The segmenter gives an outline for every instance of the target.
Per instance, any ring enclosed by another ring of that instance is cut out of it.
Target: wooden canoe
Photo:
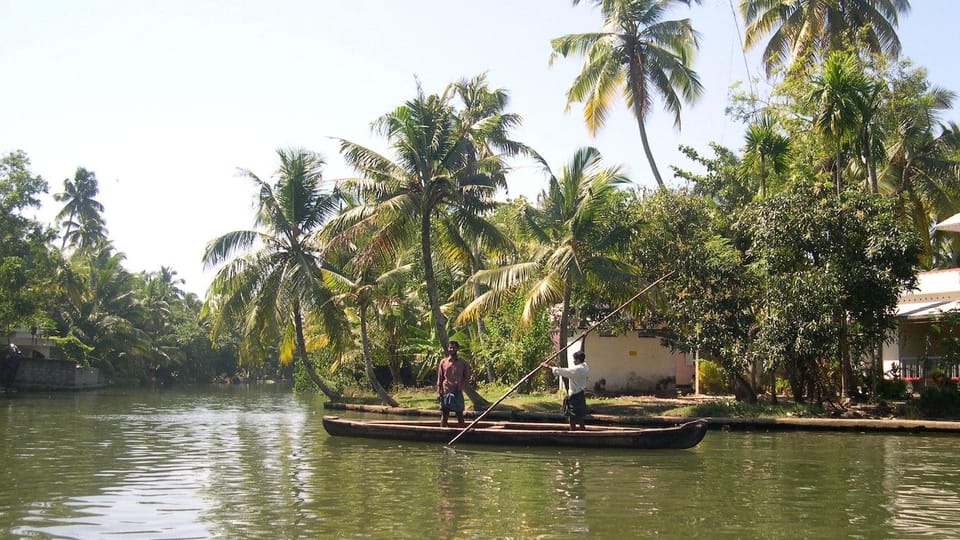
[[[458,442],[477,444],[606,448],[657,449],[684,449],[696,446],[703,438],[707,430],[707,421],[695,420],[674,427],[656,428],[588,426],[586,431],[569,431],[567,424],[518,422],[484,421],[478,423],[461,437]],[[457,427],[441,428],[438,420],[399,420],[349,419],[325,415],[322,419],[323,426],[330,435],[382,439],[448,443],[463,430]]]

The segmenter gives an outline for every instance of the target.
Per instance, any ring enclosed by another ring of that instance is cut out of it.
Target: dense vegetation
[[[897,18],[909,9],[908,1],[741,0],[750,47],[766,40],[767,95],[747,91],[731,97],[729,113],[748,126],[742,148],[683,149],[691,162],[672,167],[687,188],[667,189],[647,142],[645,118],[660,103],[680,122],[682,105],[701,93],[693,60],[698,38],[688,20],[668,20],[669,8],[686,0],[595,0],[604,17],[603,31],[555,38],[555,60],[582,55],[585,65],[566,93],[570,103],[582,103],[587,126],[600,130],[616,96],[623,96],[639,128],[640,144],[659,186],[655,191],[636,190],[616,165],[604,163],[600,148],[582,148],[557,170],[511,134],[520,123],[504,89],[490,87],[483,75],[454,82],[438,93],[418,92],[372,124],[386,142],[387,154],[342,139],[341,155],[356,172],[356,178],[325,180],[323,158],[306,149],[279,149],[277,172],[269,179],[246,175],[259,188],[254,226],[210,240],[204,262],[219,271],[203,300],[181,290],[173,268],[131,274],[111,244],[94,173],[80,167],[55,198],[64,205],[53,225],[26,218],[49,184],[32,173],[27,155],[13,151],[0,162],[0,327],[33,326],[59,338],[81,361],[101,368],[116,381],[206,381],[239,373],[267,377],[290,376],[292,360],[306,383],[337,399],[345,386],[364,380],[384,403],[395,403],[389,389],[424,382],[450,339],[460,340],[481,382],[510,383],[529,371],[553,349],[550,330],[600,318],[660,276],[676,272],[613,324],[666,328],[664,344],[711,359],[735,394],[748,403],[777,383],[799,402],[878,392],[881,376],[873,362],[894,319],[898,295],[915,282],[915,271],[958,264],[960,236],[937,232],[932,226],[960,211],[960,127],[939,117],[953,105],[954,92],[931,85],[922,68],[898,57]],[[497,199],[517,161],[533,161],[542,167],[546,187],[536,199]],[[468,394],[476,406],[484,401],[472,388]]]

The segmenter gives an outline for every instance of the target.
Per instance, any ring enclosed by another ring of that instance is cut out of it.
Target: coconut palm
[[[878,54],[882,53],[895,57],[899,55],[901,46],[896,31],[900,14],[906,14],[910,8],[910,0],[740,0],[740,11],[746,22],[745,47],[750,48],[757,45],[765,36],[770,35],[763,56],[768,77],[776,68],[794,65],[807,68],[817,54],[824,58],[829,52],[852,46],[863,48]]]
[[[399,405],[382,386],[376,376],[368,330],[370,317],[380,318],[384,313],[389,313],[392,307],[401,304],[405,299],[406,286],[409,282],[414,267],[409,261],[409,253],[404,253],[392,262],[365,259],[349,258],[344,262],[342,271],[333,271],[329,269],[325,274],[328,287],[338,293],[330,300],[344,308],[353,308],[358,322],[361,352],[369,383],[383,403],[395,407]],[[340,257],[346,257],[346,253],[340,253]]]
[[[240,328],[242,340],[238,353],[242,362],[263,358],[267,348],[279,342],[280,360],[286,363],[296,356],[313,382],[331,399],[339,399],[338,393],[322,381],[309,358],[309,350],[322,345],[339,344],[339,337],[345,335],[346,322],[341,311],[328,302],[332,294],[325,286],[323,264],[315,238],[324,223],[337,212],[340,196],[339,189],[321,190],[323,160],[317,154],[301,149],[282,150],[277,151],[280,163],[273,186],[249,171],[242,171],[258,188],[255,229],[230,232],[208,243],[203,259],[206,268],[221,266],[209,287],[202,314],[212,316],[211,334],[214,338],[236,325]],[[326,338],[311,342],[309,348],[305,328],[315,325],[324,330]]]
[[[504,130],[505,120],[500,113],[464,114],[457,111],[452,102],[453,93],[448,91],[441,95],[426,95],[419,89],[417,96],[375,121],[374,128],[385,137],[396,158],[392,159],[372,150],[346,140],[341,140],[341,150],[346,161],[360,173],[362,177],[350,183],[371,202],[347,211],[340,217],[338,242],[358,237],[373,227],[375,231],[358,251],[358,265],[372,258],[392,259],[412,242],[418,243],[422,260],[425,285],[436,334],[444,351],[449,341],[445,315],[441,309],[434,262],[434,219],[455,220],[466,225],[496,205],[493,197],[502,182],[504,164],[502,155],[479,148],[477,141],[492,141]],[[484,404],[485,400],[468,387],[467,393],[476,408]]]
[[[543,161],[536,152],[522,144],[509,138],[509,130],[520,125],[520,116],[505,112],[510,98],[503,89],[489,89],[485,75],[479,75],[470,79],[462,79],[448,88],[464,104],[460,115],[469,125],[487,118],[495,118],[498,124],[492,129],[475,132],[472,141],[474,155],[470,159],[483,159],[499,155],[506,157],[524,155]],[[487,220],[486,214],[495,207],[495,201],[491,201],[485,209],[472,209],[456,208],[452,213],[443,215],[438,228],[442,257],[453,264],[468,269],[471,276],[485,267],[485,258],[513,251],[512,242],[502,230]],[[507,189],[504,168],[490,170],[489,173],[500,189]],[[483,320],[479,318],[476,322],[476,340],[482,345],[485,330]],[[495,379],[492,365],[488,360],[485,364],[487,380],[491,382]],[[473,289],[473,299],[483,292],[477,283]]]
[[[54,218],[65,227],[62,240],[61,251],[65,248],[68,243],[80,249],[89,248],[99,244],[106,239],[106,231],[102,215],[104,208],[102,204],[94,198],[99,194],[98,181],[94,173],[82,167],[77,167],[73,180],[64,178],[64,191],[54,195],[54,200],[66,203]]]
[[[930,226],[933,221],[942,221],[960,211],[960,151],[960,126],[949,124],[944,126],[930,125],[924,120],[918,118],[913,122],[904,123],[900,132],[891,137],[887,148],[888,162],[880,176],[884,190],[898,195],[899,206],[904,218],[911,222],[921,241],[924,251],[921,258],[924,265],[930,265],[933,260]],[[956,242],[956,234],[952,239]]]
[[[690,0],[594,0],[601,10],[604,21],[600,32],[565,35],[552,40],[553,53],[551,63],[558,56],[583,55],[586,63],[567,91],[567,103],[584,103],[584,118],[588,129],[593,135],[604,125],[612,100],[621,92],[637,122],[645,155],[658,186],[665,186],[649,145],[646,123],[652,109],[655,97],[659,95],[668,111],[673,113],[676,127],[680,127],[680,113],[683,102],[692,103],[702,92],[702,86],[692,66],[694,53],[698,48],[698,37],[689,20],[663,20],[669,9],[678,4],[690,5]]]
[[[548,188],[540,194],[538,207],[521,207],[520,217],[530,234],[539,242],[532,260],[480,272],[471,278],[489,288],[486,292],[465,307],[460,317],[464,320],[482,315],[519,290],[524,291],[525,301],[520,323],[525,326],[531,322],[535,314],[553,305],[560,304],[559,347],[566,348],[572,293],[590,276],[607,280],[624,280],[632,276],[630,267],[609,255],[596,232],[610,219],[609,212],[619,187],[630,182],[617,167],[603,167],[601,153],[594,148],[581,148],[561,171],[559,176],[550,175]]]
[[[111,371],[117,369],[130,372],[145,367],[131,364],[124,366],[116,365],[121,360],[134,363],[150,351],[149,338],[140,328],[148,315],[136,297],[136,276],[123,269],[124,254],[117,252],[108,244],[103,244],[96,249],[74,253],[68,266],[62,268],[60,279],[65,300],[60,303],[59,318],[75,337],[93,348],[90,354],[95,365]]]

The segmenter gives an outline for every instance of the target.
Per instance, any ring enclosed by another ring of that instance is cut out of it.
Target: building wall
[[[631,333],[627,335],[615,336],[588,335],[583,346],[590,369],[588,387],[595,392],[626,393],[639,393],[646,394],[675,392],[676,384],[685,385],[693,385],[694,367],[684,353],[675,353],[661,345],[659,337],[639,337],[637,333]],[[572,353],[580,348],[579,343],[568,350],[568,357],[572,360]]]

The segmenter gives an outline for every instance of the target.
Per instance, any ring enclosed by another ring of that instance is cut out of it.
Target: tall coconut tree
[[[258,189],[254,229],[230,232],[209,242],[203,258],[205,268],[220,267],[208,290],[202,314],[212,316],[211,334],[214,338],[234,327],[240,328],[242,341],[238,352],[242,362],[262,358],[269,347],[279,344],[280,362],[287,362],[296,357],[314,383],[331,399],[339,399],[339,394],[319,377],[310,359],[305,327],[315,325],[324,328],[328,340],[336,344],[339,336],[345,335],[346,322],[341,311],[328,302],[332,295],[325,285],[323,263],[315,238],[323,225],[339,210],[340,192],[336,187],[327,191],[321,187],[323,161],[319,155],[303,149],[282,149],[277,152],[280,162],[273,185],[249,171],[242,172]],[[310,341],[313,346],[326,343]]]
[[[794,65],[799,68],[806,68],[817,56],[824,57],[830,52],[848,47],[865,48],[873,53],[897,57],[901,47],[896,31],[900,15],[910,11],[910,0],[740,0],[739,8],[747,24],[744,44],[746,48],[754,47],[770,34],[763,56],[768,77],[778,68]]]
[[[559,56],[580,55],[585,57],[584,66],[567,91],[568,108],[571,103],[583,103],[584,120],[591,134],[595,134],[605,123],[610,106],[617,94],[622,94],[638,125],[643,150],[658,186],[663,187],[664,183],[650,147],[646,124],[657,96],[661,98],[666,109],[674,115],[675,124],[679,129],[682,104],[693,102],[702,92],[702,85],[692,66],[694,54],[699,47],[698,36],[688,19],[664,20],[671,8],[679,4],[689,5],[692,0],[595,0],[601,11],[604,21],[600,32],[565,35],[551,40],[553,52],[551,63]]]
[[[494,196],[501,182],[504,165],[502,154],[479,151],[476,141],[489,140],[504,127],[500,113],[494,112],[477,116],[460,114],[452,104],[452,94],[426,95],[419,89],[417,96],[377,120],[373,128],[386,137],[394,159],[347,140],[341,140],[341,150],[345,160],[362,175],[351,183],[370,202],[342,214],[343,223],[356,223],[353,227],[341,227],[340,241],[362,233],[372,225],[376,231],[358,251],[359,262],[373,258],[391,259],[412,241],[417,243],[421,253],[425,285],[436,334],[444,351],[449,341],[446,316],[441,308],[434,258],[434,228],[436,219],[459,219],[463,222],[492,208]],[[485,404],[485,400],[468,387],[467,393],[476,408]]]
[[[619,167],[604,167],[600,152],[594,148],[579,149],[568,164],[563,167],[559,175],[550,175],[548,188],[540,194],[537,207],[522,207],[519,217],[538,244],[532,260],[480,272],[472,278],[489,289],[466,307],[460,317],[464,320],[479,316],[518,291],[523,291],[525,301],[520,324],[528,325],[536,313],[551,306],[560,304],[559,347],[566,348],[569,327],[571,298],[576,288],[582,286],[587,276],[610,280],[625,280],[632,275],[629,265],[622,263],[605,248],[597,232],[611,217],[609,213],[619,187],[630,183]]]
[[[493,128],[475,132],[471,142],[473,147],[471,160],[486,159],[492,156],[510,157],[523,155],[542,160],[535,151],[508,136],[511,129],[520,125],[520,115],[505,112],[509,102],[509,96],[504,89],[490,89],[485,74],[470,78],[465,78],[451,85],[447,90],[460,100],[463,106],[460,115],[468,125],[486,119],[497,119]],[[485,267],[485,257],[509,252],[513,249],[512,242],[502,230],[486,219],[498,203],[490,199],[485,208],[456,208],[440,220],[438,231],[442,247],[441,254],[447,260],[469,269],[469,274],[473,275]],[[500,189],[507,190],[505,168],[493,168],[480,174],[489,174]],[[479,318],[476,322],[476,340],[482,345],[485,330],[483,320]],[[485,364],[487,379],[491,383],[495,378],[492,365],[488,360]],[[473,288],[473,298],[478,297],[482,291],[478,283]]]
[[[56,201],[65,203],[54,219],[64,227],[61,247],[61,251],[69,244],[80,249],[91,248],[106,239],[106,231],[102,214],[105,208],[96,198],[99,192],[98,182],[94,172],[78,167],[72,180],[68,178],[64,180],[64,190],[54,195]]]

